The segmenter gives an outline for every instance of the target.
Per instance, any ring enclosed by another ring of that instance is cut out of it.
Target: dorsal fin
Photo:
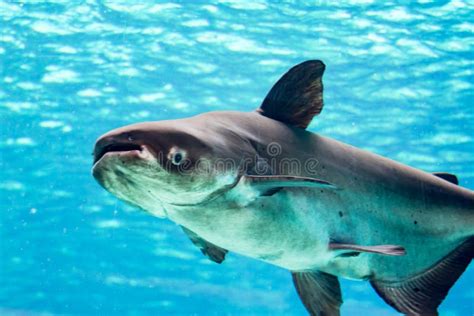
[[[261,106],[257,111],[263,115],[290,125],[293,125],[304,129],[309,125],[313,117],[321,112],[323,107],[323,90],[322,77],[326,66],[320,60],[309,60],[297,65],[292,68],[277,81],[265,98]]]
[[[447,181],[452,183],[456,185],[460,184],[459,183],[457,176],[453,174],[442,172],[436,172],[432,174]]]

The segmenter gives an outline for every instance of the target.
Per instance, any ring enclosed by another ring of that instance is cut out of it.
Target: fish
[[[98,138],[95,144],[92,174],[101,186],[117,197],[155,216],[168,219],[178,224],[196,247],[213,262],[222,263],[229,251],[253,258],[289,270],[298,295],[310,315],[338,315],[343,302],[339,278],[368,281],[383,300],[399,312],[409,315],[437,315],[439,306],[453,285],[469,265],[474,254],[474,192],[460,186],[455,175],[446,172],[428,173],[338,141],[309,131],[308,126],[323,110],[323,74],[326,66],[319,60],[308,60],[291,68],[272,87],[257,110],[249,112],[215,111],[181,119],[139,123],[115,129]]]

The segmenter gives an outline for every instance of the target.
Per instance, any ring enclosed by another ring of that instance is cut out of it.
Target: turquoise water
[[[1,147],[0,170],[0,315],[85,315],[230,314],[305,315],[287,271],[233,254],[220,266],[203,257],[176,225],[168,221],[155,218],[119,201],[96,184],[90,173],[92,148],[96,138],[110,129],[135,122],[184,117],[211,110],[251,110],[257,107],[274,82],[291,66],[307,59],[321,59],[326,63],[324,112],[310,125],[311,130],[377,153],[427,171],[447,171],[458,175],[462,186],[474,189],[474,120],[473,99],[474,4],[468,1],[419,1],[406,5],[363,0],[357,6],[353,0],[330,5],[328,1],[288,1],[277,4],[260,0],[245,4],[234,1],[223,1],[205,5],[194,2],[138,4],[103,1],[0,1],[0,87]],[[397,315],[375,293],[366,282],[343,281],[343,315]],[[472,315],[474,311],[474,271],[472,265],[453,288],[441,308],[441,315]]]

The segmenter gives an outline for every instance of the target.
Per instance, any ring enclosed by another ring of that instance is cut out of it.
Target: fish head
[[[207,201],[236,185],[239,179],[240,167],[245,146],[233,134],[226,137],[212,129],[212,124],[195,124],[184,119],[179,120],[141,123],[127,126],[110,131],[99,138],[96,142],[94,150],[94,163],[92,171],[94,178],[108,191],[119,198],[160,216],[161,209],[167,205],[196,205]]]

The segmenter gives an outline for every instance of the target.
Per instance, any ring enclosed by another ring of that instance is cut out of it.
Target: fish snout
[[[109,153],[115,153],[135,151],[142,151],[144,146],[141,142],[134,141],[133,137],[121,135],[117,136],[108,136],[106,135],[100,138],[99,138],[94,147],[93,156],[93,164],[96,164],[104,156]]]
[[[112,157],[119,158],[123,161],[149,160],[154,157],[159,157],[155,154],[159,152],[160,148],[155,148],[153,141],[156,135],[143,131],[133,124],[132,126],[127,126],[113,130],[105,134],[98,138],[95,144],[93,152],[93,165],[96,166],[104,158]]]
[[[132,173],[137,172],[137,168],[142,168],[154,160],[154,156],[149,147],[143,141],[137,140],[125,134],[111,134],[109,133],[99,138],[96,142],[93,153],[93,160],[92,175],[102,186],[106,187],[106,182],[114,182],[110,179],[125,181]]]

